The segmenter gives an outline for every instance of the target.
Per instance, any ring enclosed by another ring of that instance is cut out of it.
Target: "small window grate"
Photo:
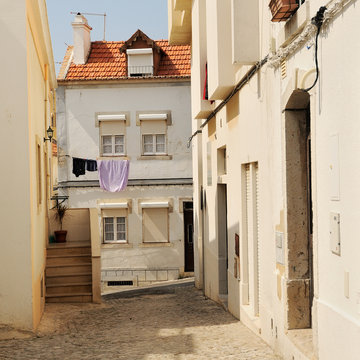
[[[131,286],[133,285],[133,281],[108,281],[107,284],[109,286]]]

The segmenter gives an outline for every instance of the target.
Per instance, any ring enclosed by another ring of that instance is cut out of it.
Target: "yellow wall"
[[[44,1],[27,0],[27,47],[28,85],[29,129],[30,181],[31,215],[32,296],[33,318],[33,327],[36,328],[40,321],[44,309],[45,297],[43,286],[48,228],[48,211],[52,185],[49,181],[49,175],[51,171],[50,166],[52,154],[51,143],[42,139],[46,136],[46,130],[51,123],[51,112],[54,106],[53,101],[54,77],[51,46],[47,22],[43,22],[46,15],[46,6]]]
[[[46,142],[45,145],[43,139],[45,132],[45,103],[44,101],[46,88],[45,67],[40,62],[33,35],[31,25],[28,20],[27,27],[28,67],[28,83],[29,123],[30,184],[31,208],[31,235],[32,257],[33,321],[35,328],[40,320],[44,305],[44,298],[40,299],[40,280],[43,275],[45,265],[46,229],[46,211],[47,207],[46,192],[46,168],[47,164],[45,150]],[[39,145],[40,149],[40,164],[37,163],[38,159],[37,148]],[[41,202],[39,205],[39,180],[41,189]],[[38,166],[40,166],[40,177]]]

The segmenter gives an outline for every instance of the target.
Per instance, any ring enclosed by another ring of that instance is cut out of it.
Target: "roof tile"
[[[69,46],[66,52],[61,68],[58,79],[61,80],[85,80],[96,79],[100,80],[111,79],[122,79],[127,78],[126,65],[127,67],[126,54],[120,52],[120,48],[124,45],[123,41],[96,41],[91,43],[91,49],[87,63],[83,65],[75,65],[72,61],[66,74],[66,72],[71,56],[73,47]],[[159,65],[157,74],[153,77],[189,77],[191,70],[190,62],[191,56],[190,46],[186,45],[181,45],[173,46],[169,45],[167,40],[159,40],[154,42],[160,47],[163,52]]]

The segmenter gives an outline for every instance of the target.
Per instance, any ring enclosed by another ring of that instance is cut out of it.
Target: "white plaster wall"
[[[285,209],[284,118],[282,111],[291,93],[290,89],[295,89],[296,70],[300,69],[300,74],[314,67],[314,44],[309,42],[287,58],[287,76],[282,80],[279,69],[265,66],[216,117],[216,138],[208,139],[208,127],[203,128],[202,141],[202,175],[195,173],[195,188],[207,179],[207,141],[212,142],[212,186],[205,186],[207,203],[204,213],[205,273],[205,294],[218,301],[218,296],[216,192],[217,172],[216,149],[226,144],[228,156],[228,175],[226,179],[228,190],[228,231],[229,249],[228,284],[229,294],[228,299],[229,311],[257,333],[261,330],[261,336],[287,359],[306,359],[287,335],[285,319],[286,300],[285,275],[276,265],[275,248],[275,231],[286,231],[283,215]],[[359,186],[360,167],[357,160],[359,152],[359,118],[358,97],[360,93],[358,60],[360,53],[357,28],[360,8],[353,1],[330,24],[320,36],[319,49],[320,81],[311,93],[312,149],[313,162],[312,169],[314,228],[315,294],[313,312],[313,333],[316,353],[320,359],[357,359],[359,353],[360,315],[359,250],[359,243],[356,239],[360,197]],[[259,161],[259,205],[260,277],[260,318],[253,318],[241,303],[241,288],[233,273],[234,249],[234,234],[241,231],[240,165],[252,161]],[[266,2],[261,7],[261,58],[268,54],[274,38],[278,47],[283,39],[281,33],[287,25],[270,23],[270,14]],[[340,201],[330,200],[331,178],[329,169],[331,149],[330,135],[339,133],[340,185]],[[333,255],[329,248],[329,212],[340,212],[341,256]],[[207,7],[207,18],[215,21],[214,27],[207,27],[208,56],[216,60],[216,52],[209,48],[209,43],[217,40],[215,1],[211,1],[211,7]],[[312,18],[323,2],[312,0],[308,9],[304,7],[299,15],[300,19]],[[195,16],[193,20],[193,38],[197,38],[200,27],[199,17]],[[344,296],[344,273],[349,272],[349,297]],[[235,77],[239,80],[247,69],[243,66]],[[216,67],[209,70],[214,77],[218,75]],[[191,100],[198,110],[199,98]],[[193,67],[192,72],[201,73],[201,69]],[[224,62],[228,61],[228,55],[223,51]],[[314,77],[309,77],[307,83],[311,84]],[[200,210],[195,216],[201,218]],[[198,96],[195,90],[191,96]],[[298,21],[295,15],[292,22]]]
[[[231,0],[207,0],[206,5],[206,18],[209,20],[206,22],[207,40],[207,51],[208,73],[208,85],[209,99],[213,100],[224,99],[228,94],[234,82],[234,72],[236,68],[232,63],[231,18]]]
[[[24,1],[16,1],[10,2],[2,0],[0,4],[0,31],[2,35],[2,54],[12,54],[0,57],[0,65],[3,70],[0,85],[0,119],[1,123],[0,142],[1,153],[7,155],[2,158],[2,175],[0,179],[0,185],[3,190],[0,211],[0,221],[2,232],[0,258],[0,323],[31,329],[32,325],[32,289],[30,223],[30,182],[29,159],[29,139],[27,79],[26,6]]]
[[[360,279],[360,264],[358,258],[360,247],[357,237],[360,212],[359,200],[360,196],[359,184],[360,174],[359,156],[360,152],[360,122],[359,101],[360,87],[359,83],[360,73],[356,60],[360,55],[360,47],[356,30],[360,13],[359,7],[355,3],[344,9],[343,16],[338,17],[325,33],[321,40],[320,54],[321,64],[321,80],[316,98],[317,105],[316,112],[316,127],[317,187],[316,185],[318,208],[317,216],[318,228],[318,265],[319,277],[318,322],[319,352],[320,358],[332,360],[342,357],[350,360],[359,358],[360,348]],[[339,200],[330,200],[333,193],[331,184],[333,180],[330,171],[330,165],[333,161],[332,156],[334,150],[330,137],[336,133],[339,137]],[[341,256],[335,255],[330,251],[329,220],[330,211],[340,213],[340,228]],[[349,297],[345,297],[345,272],[349,272]]]
[[[163,269],[176,268],[183,271],[184,265],[184,229],[182,207],[181,200],[187,199],[190,202],[192,198],[192,186],[189,185],[185,186],[128,186],[124,191],[117,193],[110,193],[98,188],[73,188],[69,190],[69,206],[73,208],[97,208],[99,201],[122,201],[125,199],[130,202],[128,213],[128,245],[116,244],[102,244],[101,257],[102,270],[111,269]],[[153,200],[160,199],[169,201],[172,206],[169,212],[169,244],[144,245],[142,242],[142,209],[138,206],[139,201]],[[97,241],[101,242],[100,237]]]
[[[60,157],[59,182],[70,181],[98,180],[98,172],[89,172],[77,178],[72,173],[72,157],[95,159],[99,158],[99,128],[95,126],[95,113],[100,112],[128,112],[130,116],[126,130],[126,155],[130,161],[129,179],[161,179],[192,178],[191,150],[186,145],[191,133],[190,87],[189,82],[143,83],[106,86],[88,86],[60,87],[58,94],[58,125],[59,153],[66,156]],[[109,193],[97,187],[89,188],[75,188],[63,189],[69,196],[68,205],[73,208],[97,208],[99,200],[124,198],[130,199],[132,211],[128,216],[128,245],[102,244],[102,270],[112,269],[178,269],[179,273],[184,270],[184,248],[183,217],[180,199],[192,200],[192,185],[165,186],[129,186],[121,193]],[[141,137],[140,126],[136,125],[136,111],[162,112],[171,111],[171,123],[167,128],[168,154],[173,158],[169,160],[148,160],[138,159],[141,155]],[[140,199],[167,199],[175,205],[169,215],[169,244],[152,246],[142,244],[142,211],[137,206]]]
[[[150,84],[127,84],[109,87],[99,86],[71,88],[66,88],[65,93],[60,89],[58,95],[59,100],[58,131],[60,154],[71,156],[60,160],[66,161],[67,169],[60,165],[59,181],[74,180],[93,180],[98,179],[97,172],[89,172],[77,179],[72,173],[72,157],[95,159],[99,157],[99,128],[95,126],[95,112],[113,112],[130,111],[130,126],[126,127],[126,154],[130,161],[130,179],[173,178],[192,178],[191,161],[191,152],[186,146],[187,141],[191,134],[191,126],[190,89],[189,82],[184,83]],[[140,126],[136,126],[136,111],[166,111],[171,110],[172,124],[167,127],[168,147],[168,154],[172,156],[172,160],[137,160],[141,155],[141,139]]]

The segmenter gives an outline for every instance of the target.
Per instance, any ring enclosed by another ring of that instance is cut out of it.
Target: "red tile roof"
[[[87,63],[83,65],[76,65],[70,61],[73,47],[69,46],[67,50],[59,73],[58,80],[109,80],[124,79],[128,78],[126,69],[127,65],[126,60],[126,54],[120,52],[120,48],[124,45],[123,41],[116,42],[108,41],[97,41],[91,43],[91,49]],[[169,45],[167,40],[154,41],[163,51],[157,74],[150,78],[157,78],[161,77],[172,78],[182,78],[190,76],[191,62],[191,51],[189,45],[173,46]]]

